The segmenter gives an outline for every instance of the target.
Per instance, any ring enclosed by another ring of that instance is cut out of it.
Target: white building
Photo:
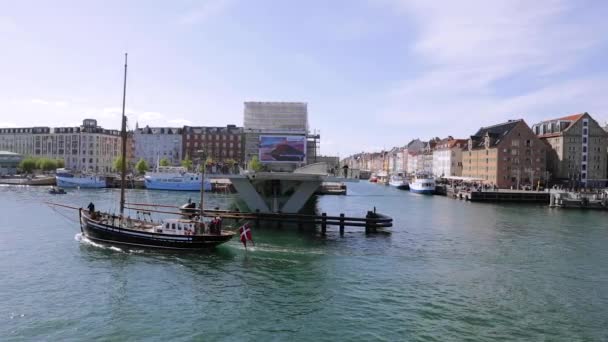
[[[119,131],[103,129],[97,125],[97,121],[93,119],[85,119],[80,127],[60,127],[52,129],[48,127],[14,128],[0,128],[0,150],[5,150],[21,154],[25,156],[40,157],[55,159],[63,159],[66,167],[75,170],[97,172],[110,172],[113,167],[113,162],[120,154],[121,139]]]
[[[307,103],[301,102],[245,102],[244,115],[244,130],[274,130],[295,132],[299,132],[304,134],[308,133],[308,118]]]
[[[143,158],[150,167],[154,167],[161,159],[167,159],[171,165],[177,166],[181,163],[182,157],[182,128],[162,127],[147,127],[141,128],[137,127],[133,133],[134,153],[134,163]]]
[[[418,162],[419,158],[418,157],[418,153],[413,151],[409,151],[408,154],[407,162],[407,166],[406,170],[408,174],[416,174],[418,169]]]
[[[467,140],[463,139],[455,139],[451,136],[438,142],[433,153],[433,174],[435,177],[448,176],[462,176],[462,151],[467,145]]]
[[[306,163],[312,163],[316,161],[317,150],[320,137],[318,134],[309,134],[309,129],[307,103],[303,102],[244,102],[244,125],[245,147],[244,145],[245,154],[244,158],[246,163],[253,157],[259,155],[259,140],[261,135],[268,135],[305,136],[307,141],[306,146]],[[274,164],[270,163],[266,164],[267,168],[278,171],[290,171],[299,166],[295,163],[286,163]]]

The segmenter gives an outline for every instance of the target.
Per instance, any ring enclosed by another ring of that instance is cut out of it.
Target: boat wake
[[[250,252],[261,252],[281,254],[289,254],[312,255],[321,255],[326,254],[321,250],[310,250],[298,248],[288,248],[269,245],[259,245],[249,246],[245,247],[239,244],[236,248],[240,250],[244,250]]]
[[[75,238],[75,240],[85,245],[91,246],[102,249],[111,250],[116,252],[125,253],[142,253],[145,251],[141,250],[137,250],[123,249],[115,246],[111,246],[98,243],[93,241],[89,239],[81,233],[77,233],[74,238]]]

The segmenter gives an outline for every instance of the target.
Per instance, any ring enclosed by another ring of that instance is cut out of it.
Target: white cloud
[[[179,23],[186,25],[193,25],[201,23],[206,21],[220,14],[224,11],[232,4],[233,0],[206,0],[201,2],[196,8],[192,9],[183,15],[178,19]]]
[[[572,13],[580,10],[573,7],[576,3],[556,0],[538,1],[475,1],[439,2],[415,1],[397,1],[398,6],[415,23],[417,35],[411,53],[422,61],[424,66],[419,76],[404,81],[386,94],[386,104],[379,114],[384,120],[403,125],[413,125],[431,135],[467,134],[480,126],[511,118],[524,118],[530,123],[542,116],[550,116],[586,111],[590,108],[606,111],[606,102],[598,89],[608,82],[601,77],[582,74],[572,77],[566,77],[583,62],[603,40],[602,21],[587,20],[584,24],[571,20]]]
[[[17,31],[17,25],[16,23],[12,18],[8,17],[0,17],[0,33],[13,33]]]
[[[68,105],[69,103],[66,101],[54,101],[46,100],[38,98],[31,99],[31,103],[39,105],[52,105],[60,107],[64,107]]]
[[[39,99],[32,99],[31,102],[35,104],[47,105],[51,103],[45,100]]]

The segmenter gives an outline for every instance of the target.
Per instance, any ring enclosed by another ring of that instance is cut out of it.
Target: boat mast
[[[127,165],[126,154],[126,146],[127,142],[126,123],[125,108],[126,94],[126,90],[127,68],[127,58],[128,54],[126,52],[125,55],[124,78],[123,89],[122,116],[121,139],[122,145],[121,160],[122,158],[121,169],[121,183],[120,212],[120,216],[123,216],[124,212],[125,203],[126,163]]]
[[[204,185],[205,178],[206,164],[205,166],[206,161],[206,157],[204,151],[201,154],[201,176],[201,182],[200,203],[200,222],[203,222],[204,216],[204,190],[205,192]]]

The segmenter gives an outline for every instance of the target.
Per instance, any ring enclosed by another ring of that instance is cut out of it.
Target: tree
[[[225,162],[229,167],[235,166],[233,165],[237,162],[234,159],[230,158],[228,159],[226,159]]]
[[[211,157],[207,157],[205,163],[207,165],[212,165],[214,163],[214,159]]]
[[[187,156],[185,159],[181,161],[181,166],[185,167],[186,169],[191,170],[193,165],[192,159],[191,161]]]
[[[56,162],[56,168],[64,168],[65,166],[65,161],[62,159],[57,159]]]
[[[159,163],[160,166],[169,166],[170,164],[169,160],[165,157],[166,158],[162,158]]]
[[[122,167],[124,163],[124,158],[123,160],[122,156],[117,156],[119,157],[116,157],[113,163],[113,167],[115,171],[120,172],[122,171]]]
[[[248,165],[248,169],[251,170],[255,171],[257,172],[262,170],[263,169],[263,165],[259,160],[257,156],[253,156],[251,160],[249,161]]]
[[[135,166],[136,170],[140,173],[138,174],[143,174],[148,170],[148,166],[146,162],[142,157],[137,163]]]
[[[47,158],[43,158],[41,159],[40,168],[44,171],[51,171],[57,169],[57,164],[56,160],[51,159]]]
[[[30,173],[36,168],[37,160],[31,157],[26,157],[19,164],[19,168],[23,171],[21,172]]]

